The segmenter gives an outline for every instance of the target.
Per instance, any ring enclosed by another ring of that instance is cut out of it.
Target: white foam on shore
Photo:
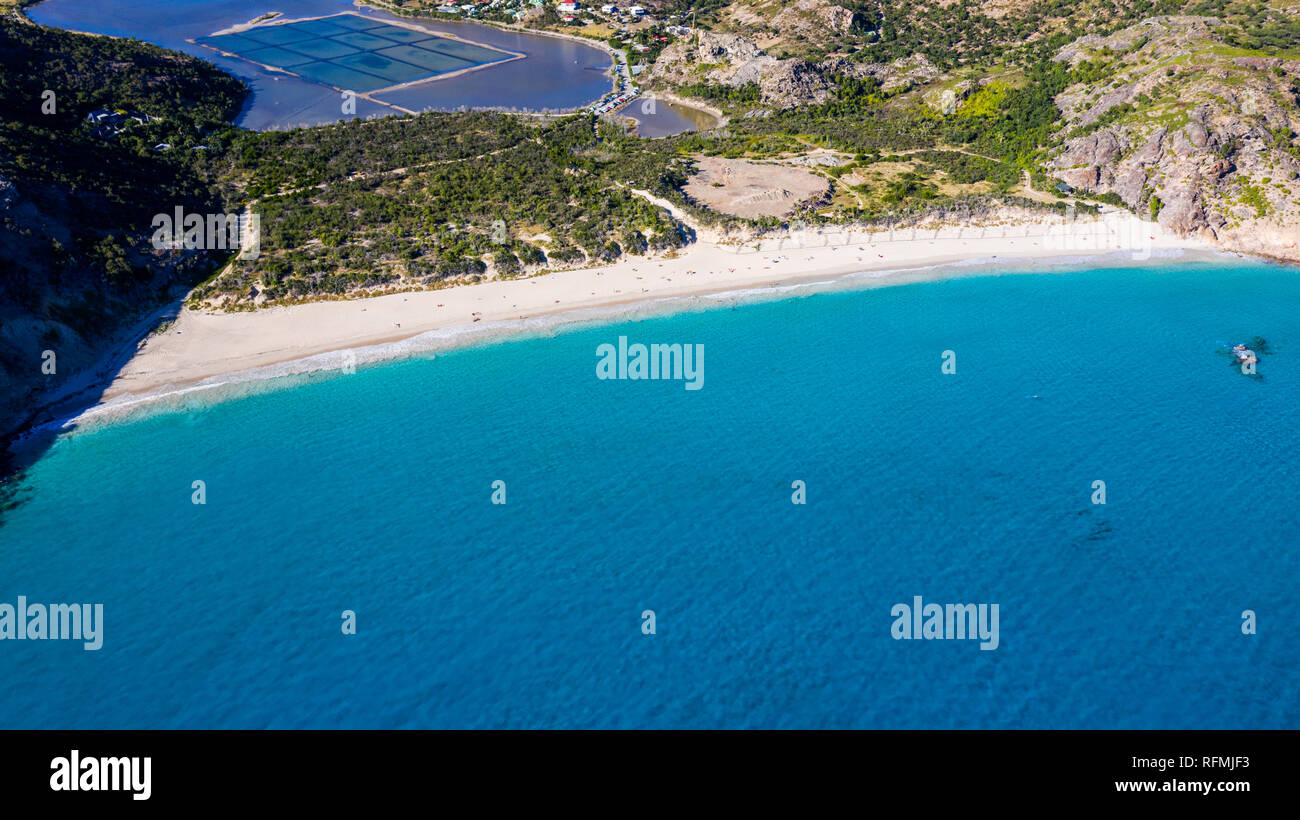
[[[195,383],[137,394],[127,393],[114,397],[72,416],[53,420],[31,431],[55,429],[70,430],[97,427],[101,423],[139,417],[142,413],[184,410],[189,401],[199,396],[216,402],[300,384],[298,377],[317,375],[346,375],[345,367],[361,368],[497,342],[552,336],[557,333],[642,317],[663,316],[690,311],[698,296],[660,298],[600,308],[586,308],[534,317],[459,325],[427,331],[404,339],[354,348],[345,348],[206,378]]]
[[[168,386],[141,394],[124,393],[67,418],[52,421],[32,430],[95,428],[104,423],[149,414],[193,410],[192,402],[201,396],[205,404],[300,385],[305,377],[345,375],[345,367],[366,367],[475,346],[540,337],[639,318],[652,318],[711,310],[725,305],[752,304],[817,293],[871,289],[883,285],[900,285],[945,278],[934,274],[947,270],[964,270],[957,278],[1041,271],[1046,266],[1060,271],[1085,270],[1126,261],[1140,266],[1189,256],[1179,248],[1152,253],[1152,259],[1137,261],[1129,251],[1050,257],[983,257],[933,265],[852,272],[830,278],[736,289],[711,293],[656,297],[614,305],[578,309],[525,318],[464,324],[427,331],[401,340],[337,350],[215,376],[182,386]]]

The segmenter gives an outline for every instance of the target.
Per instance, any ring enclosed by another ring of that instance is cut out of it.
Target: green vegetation
[[[1152,195],[1149,201],[1149,212],[1151,220],[1154,221],[1158,218],[1159,214],[1162,209],[1164,204],[1158,196]]]
[[[1244,26],[1229,31],[1224,34],[1224,39],[1227,44],[1263,54],[1295,54],[1300,47],[1300,20],[1293,16],[1284,16],[1279,13],[1273,14],[1258,13],[1252,16]]]
[[[1130,116],[1138,110],[1135,106],[1127,103],[1122,103],[1111,107],[1089,125],[1073,129],[1068,136],[1069,140],[1089,134],[1118,122]]]
[[[21,205],[0,211],[0,257],[9,262],[0,278],[0,316],[38,316],[40,343],[103,337],[174,292],[197,285],[194,298],[240,310],[255,293],[278,303],[445,284],[490,275],[521,276],[548,266],[589,264],[676,247],[690,240],[687,229],[632,189],[668,199],[705,225],[745,223],[695,205],[681,192],[695,156],[770,158],[832,148],[841,158],[810,170],[832,181],[831,194],[799,215],[804,220],[892,220],[908,214],[969,212],[993,201],[1058,208],[1048,165],[1063,141],[1106,128],[1142,134],[1157,126],[1180,130],[1200,103],[1232,107],[1209,91],[1190,101],[1186,91],[1212,67],[1221,86],[1267,83],[1267,98],[1293,107],[1300,98],[1300,79],[1282,65],[1231,64],[1229,56],[1294,55],[1300,40],[1300,16],[1255,0],[1038,0],[1023,6],[978,2],[835,0],[855,15],[841,30],[780,34],[767,53],[837,60],[817,69],[833,86],[829,100],[783,109],[765,103],[758,83],[729,87],[702,80],[716,64],[694,62],[679,93],[710,102],[731,116],[725,127],[653,141],[630,137],[612,123],[589,116],[529,117],[482,113],[431,114],[268,133],[244,132],[229,125],[247,93],[241,84],[206,63],[137,42],[68,34],[0,19],[0,92],[8,107],[0,126],[0,196]],[[179,207],[191,213],[230,212],[250,204],[262,219],[261,256],[223,269],[227,253],[154,251],[148,244],[152,216]],[[1189,53],[1156,53],[1160,35],[1098,49],[1075,65],[1053,59],[1060,48],[1086,34],[1105,36],[1143,18],[1174,13],[1210,14],[1226,21],[1209,42],[1199,34]],[[1065,92],[1089,105],[1145,75],[1160,82],[1068,132],[1055,100]],[[663,0],[652,5],[657,16],[697,14],[702,26],[747,33],[722,0]],[[651,63],[668,42],[657,26],[601,27],[599,39],[616,48],[648,47],[629,58]],[[1228,201],[1267,216],[1273,176],[1259,184],[1237,182]],[[87,111],[102,108],[147,115],[108,134],[84,122]],[[920,54],[941,71],[888,78],[890,61]],[[1267,149],[1300,160],[1300,147],[1288,126],[1268,131]],[[12,373],[34,350],[0,346],[0,367]],[[418,16],[436,15],[430,0],[397,0],[397,6]],[[946,89],[968,93],[953,109],[938,110],[934,95]],[[1215,138],[1213,151],[1226,161],[1238,155],[1239,141]],[[554,8],[547,4],[535,26],[560,27]],[[1155,220],[1166,203],[1148,191],[1144,207]],[[1033,182],[1035,200],[1015,199],[1026,175]],[[54,113],[41,110],[44,90],[57,93]],[[1115,193],[1090,196],[1093,202],[1123,204]],[[484,19],[507,21],[504,11],[487,9]],[[748,227],[770,227],[780,219],[748,220]],[[781,5],[757,6],[770,18]]]
[[[1238,199],[1239,204],[1252,208],[1255,212],[1255,216],[1262,218],[1270,213],[1270,206],[1263,188],[1243,181],[1241,185],[1241,193]]]
[[[727,86],[711,83],[701,82],[682,87],[680,91],[684,95],[710,101],[741,105],[757,103],[760,99],[759,86],[755,83],[750,83],[737,86]]]
[[[856,13],[857,29],[866,45],[855,54],[855,59],[885,63],[920,53],[940,68],[951,69],[963,64],[999,62],[1005,60],[1030,65],[1047,57],[1061,46],[1086,33],[1105,33],[1149,16],[1178,13],[1186,0],[1129,0],[1122,4],[1069,0],[1040,0],[1017,7],[1003,8],[1004,13],[997,17],[984,13],[985,3],[974,0],[939,3],[910,0],[882,5],[872,0],[849,0],[839,3]]]
[[[0,303],[36,304],[48,297],[128,307],[154,290],[147,282],[152,277],[133,238],[148,226],[154,213],[179,205],[195,210],[213,210],[219,202],[205,151],[220,152],[233,134],[228,121],[238,110],[246,91],[241,84],[208,64],[135,41],[73,35],[0,18],[0,95],[6,102],[6,117],[0,121],[0,176],[13,185],[23,202],[63,227],[42,236],[6,215],[5,257],[24,261],[0,279]],[[84,118],[88,111],[104,108],[138,111],[157,118],[147,123],[132,123],[117,137],[94,135]],[[165,142],[172,150],[154,149]]]
[[[995,115],[1001,107],[1009,89],[1005,83],[994,82],[985,86],[962,102],[957,112],[958,116],[965,117],[990,117]]]
[[[878,81],[871,77],[859,78],[848,75],[842,75],[833,78],[835,82],[835,97],[809,112],[820,118],[828,119],[853,116],[864,110],[878,106],[886,97]]]
[[[915,159],[925,162],[944,172],[952,182],[959,184],[971,184],[988,181],[1001,191],[1008,191],[1019,182],[1019,171],[1012,165],[964,153],[949,151],[923,151],[914,155]]]
[[[85,36],[47,29],[0,16],[0,97],[6,104],[0,123],[0,272],[0,324],[18,319],[33,322],[38,334],[6,334],[0,345],[0,382],[6,385],[0,408],[0,429],[6,428],[26,404],[39,358],[43,349],[58,341],[62,361],[72,368],[71,346],[92,346],[164,300],[173,288],[186,288],[202,280],[221,260],[214,254],[157,254],[147,243],[152,216],[181,207],[192,213],[224,212],[210,157],[220,154],[235,134],[228,121],[238,112],[246,92],[242,84],[205,62],[136,41]],[[127,121],[120,134],[96,133],[84,119],[89,111],[106,108],[149,114],[149,121]]]
[[[498,273],[514,276],[533,264],[607,261],[623,254],[680,246],[685,240],[680,228],[664,211],[627,190],[624,180],[667,193],[680,183],[681,177],[667,178],[672,159],[654,151],[643,156],[640,141],[607,129],[599,139],[593,131],[593,119],[585,115],[540,122],[496,114],[431,114],[415,118],[347,122],[325,128],[279,133],[244,133],[231,149],[227,179],[244,183],[243,196],[256,199],[262,222],[261,257],[253,264],[240,264],[195,292],[196,300],[226,295],[242,296],[255,286],[273,300],[298,299],[379,287],[419,287],[486,273],[488,261]]]

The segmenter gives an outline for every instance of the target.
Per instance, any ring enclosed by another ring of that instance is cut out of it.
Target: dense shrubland
[[[39,390],[59,387],[62,377],[90,364],[105,341],[178,289],[182,291],[207,277],[220,260],[209,255],[154,253],[147,240],[153,215],[180,207],[196,213],[223,209],[212,156],[221,154],[234,135],[229,120],[237,113],[246,92],[243,85],[205,62],[136,41],[78,35],[40,27],[0,14],[0,98],[6,107],[0,119],[0,398],[0,431],[10,428],[32,410]],[[84,119],[89,111],[103,108],[149,114],[149,122],[130,121],[118,135],[95,135]],[[58,353],[59,374],[43,375],[40,368],[45,349]]]

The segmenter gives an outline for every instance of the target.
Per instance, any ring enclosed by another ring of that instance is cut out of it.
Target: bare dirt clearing
[[[779,217],[790,214],[800,202],[822,196],[829,188],[829,180],[808,171],[783,165],[717,157],[702,157],[697,160],[698,171],[685,186],[685,192],[696,201],[712,209],[740,217],[753,218],[765,216]]]

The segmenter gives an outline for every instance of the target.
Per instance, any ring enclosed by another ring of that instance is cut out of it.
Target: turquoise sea
[[[0,601],[103,603],[104,647],[94,652],[68,641],[0,641],[0,728],[470,727],[1289,728],[1299,727],[1300,431],[1300,276],[1293,267],[1224,261],[961,278],[866,290],[826,292],[550,332],[289,383],[221,401],[208,397],[65,435],[20,478],[0,526]],[[628,340],[705,346],[704,389],[688,392],[680,381],[597,380],[597,346]],[[891,607],[913,601],[999,604],[1000,645],[988,652],[969,640],[893,640]],[[1259,335],[1269,344],[1254,378],[1233,368],[1227,346]],[[343,611],[356,613],[357,635],[341,633]],[[791,503],[793,481],[806,482],[807,504]],[[193,481],[206,482],[206,505],[192,504]],[[1243,611],[1255,612],[1257,634],[1242,634]],[[944,350],[956,353],[956,374],[941,373]],[[506,482],[506,504],[490,503],[496,480]],[[1092,504],[1096,480],[1106,483],[1106,504]],[[655,634],[642,634],[644,611],[655,612]]]

